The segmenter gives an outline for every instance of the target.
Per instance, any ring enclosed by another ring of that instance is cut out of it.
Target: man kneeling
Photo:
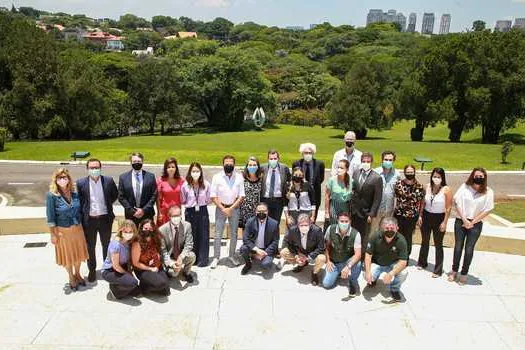
[[[387,217],[382,220],[381,229],[378,234],[370,238],[367,248],[365,260],[366,281],[370,287],[374,287],[379,277],[384,273],[382,280],[389,287],[393,300],[397,302],[401,301],[400,288],[402,283],[406,280],[408,273],[405,269],[407,265],[408,255],[407,243],[404,237],[398,233],[398,227],[397,220],[392,217]]]
[[[310,263],[314,263],[314,266],[311,278],[313,285],[319,285],[319,280],[318,275],[326,260],[324,253],[325,247],[323,233],[319,227],[311,223],[309,214],[299,214],[297,221],[297,226],[292,226],[283,241],[283,248],[281,251],[281,260],[277,267],[281,267],[283,263],[296,264],[293,272],[297,273],[301,271]]]
[[[193,237],[190,223],[182,220],[180,207],[176,205],[169,208],[168,213],[170,220],[159,228],[162,235],[161,248],[161,252],[163,263],[169,276],[174,278],[181,274],[188,283],[192,283],[194,280],[191,274],[191,268],[196,260],[196,256],[193,250]]]
[[[327,263],[326,264],[326,272],[323,281],[323,286],[328,289],[334,286],[339,276],[344,279],[349,279],[349,296],[355,296],[357,292],[358,278],[361,271],[361,236],[359,232],[350,226],[350,214],[341,212],[338,216],[338,223],[329,226],[325,234]]]
[[[279,241],[279,223],[275,220],[268,216],[268,206],[264,203],[259,203],[256,208],[256,216],[251,218],[246,222],[243,237],[243,244],[240,251],[245,261],[245,265],[240,273],[245,276],[252,267],[252,258],[261,262],[262,269],[269,270],[273,264],[273,259],[277,252]]]

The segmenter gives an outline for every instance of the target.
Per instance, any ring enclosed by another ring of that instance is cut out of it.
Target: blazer
[[[376,217],[381,202],[383,189],[382,178],[373,170],[370,171],[369,175],[361,187],[359,184],[360,169],[354,172],[352,178],[354,186],[353,187],[353,194],[351,200],[351,211],[353,215],[356,215],[361,218],[365,218],[369,216]]]
[[[278,162],[278,168],[280,173],[281,185],[281,192],[283,201],[284,201],[291,181],[291,173],[289,168],[285,164]],[[264,164],[261,166],[263,173],[261,193],[260,198],[266,198],[264,197],[266,190],[266,183],[268,175],[270,172],[270,168],[268,164]]]
[[[313,158],[313,172],[312,177],[310,183],[312,185],[315,195],[316,200],[316,204],[319,205],[320,198],[322,193],[321,186],[325,178],[325,166],[324,162]],[[304,163],[305,163],[304,159],[300,159],[293,163],[292,168],[298,167],[304,170]]]
[[[163,263],[166,267],[172,266],[175,262],[171,257],[173,252],[174,233],[176,232],[170,229],[170,221],[159,227],[160,232],[162,237],[161,242],[161,256]],[[183,259],[189,255],[192,251],[193,247],[193,237],[192,233],[191,224],[182,220],[179,225],[178,231],[179,237],[179,248],[181,252],[180,255]]]
[[[275,220],[267,216],[265,230],[265,237],[264,242],[265,246],[264,251],[270,256],[274,257],[278,251],[279,237],[279,223]],[[256,241],[258,236],[259,231],[259,227],[260,221],[256,216],[252,217],[246,222],[243,234],[243,242],[244,246],[248,247],[250,251],[254,249],[256,245]]]
[[[80,201],[80,207],[82,224],[85,228],[88,224],[90,208],[90,189],[89,176],[78,179],[76,183]],[[114,220],[115,216],[113,210],[113,204],[117,199],[118,193],[117,187],[112,177],[108,176],[100,176],[99,182],[101,181],[104,197],[105,203],[110,221]]]
[[[295,255],[299,253],[306,255],[311,259],[314,260],[319,254],[323,254],[325,248],[325,244],[324,237],[322,229],[317,226],[312,224],[309,231],[307,235],[306,250],[302,248],[301,241],[301,234],[299,230],[298,226],[292,226],[289,230],[288,234],[284,237],[283,244],[283,249],[286,248],[293,254]]]
[[[151,219],[155,216],[155,211],[154,207],[156,202],[157,192],[157,187],[155,175],[149,172],[142,170],[143,184],[141,195],[140,203],[136,203],[134,190],[132,182],[132,170],[124,173],[119,176],[118,191],[118,199],[120,203],[124,208],[126,219],[134,219],[133,214],[136,212],[135,207],[144,209],[144,216],[140,219]]]

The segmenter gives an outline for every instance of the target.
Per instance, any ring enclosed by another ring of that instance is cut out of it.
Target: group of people
[[[432,278],[443,274],[443,239],[452,207],[456,208],[454,259],[448,280],[464,284],[472,261],[474,248],[482,229],[482,220],[494,208],[494,193],[487,185],[487,172],[482,168],[475,168],[454,195],[446,180],[443,168],[433,168],[427,185],[418,182],[414,165],[403,166],[403,177],[395,167],[396,155],[391,151],[382,152],[380,167],[373,168],[373,154],[357,150],[355,133],[348,131],[344,137],[345,147],[334,154],[330,176],[324,188],[325,164],[315,158],[316,146],[310,143],[300,145],[301,158],[290,168],[280,161],[280,154],[275,148],[268,151],[266,164],[261,165],[257,157],[250,157],[241,172],[236,171],[236,160],[231,154],[222,158],[223,169],[213,176],[211,183],[205,180],[202,167],[197,161],[190,164],[185,178],[181,176],[176,158],[168,158],[159,177],[143,169],[144,157],[138,152],[130,156],[131,170],[119,175],[118,187],[111,177],[102,175],[100,159],[90,159],[87,163],[88,175],[74,182],[66,168],[60,168],[54,172],[47,197],[47,219],[56,253],[56,263],[67,268],[71,291],[86,283],[79,271],[81,262],[88,260],[88,283],[96,280],[96,240],[99,233],[104,257],[101,276],[109,282],[111,294],[117,299],[141,293],[170,294],[169,278],[181,278],[192,284],[194,277],[190,269],[195,264],[203,268],[209,264],[210,223],[207,205],[215,203],[215,224],[213,256],[210,266],[213,270],[219,264],[224,230],[227,222],[230,229],[229,262],[235,267],[245,262],[240,274],[247,275],[256,261],[267,271],[274,265],[279,271],[285,263],[294,265],[293,272],[300,272],[309,264],[313,265],[311,283],[331,289],[339,278],[348,279],[349,296],[356,295],[358,278],[364,265],[364,277],[371,288],[379,278],[389,286],[393,299],[399,301],[401,284],[406,278],[415,227],[420,225],[422,241],[417,264],[419,269],[427,269],[430,238],[432,234],[436,252],[436,258]],[[114,221],[113,204],[117,199],[122,206],[126,217],[111,242],[111,229]],[[323,194],[325,219],[323,228],[316,225]],[[286,232],[280,249],[280,222],[284,212]],[[238,228],[243,230],[241,248],[237,250]],[[459,268],[464,250],[464,257],[461,272]]]

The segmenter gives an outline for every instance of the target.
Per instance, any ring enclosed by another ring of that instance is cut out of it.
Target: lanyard
[[[195,210],[198,211],[200,210],[199,199],[200,187],[199,185],[196,192],[195,190],[195,186],[192,186],[192,188],[195,198],[195,202],[196,202],[195,206]]]

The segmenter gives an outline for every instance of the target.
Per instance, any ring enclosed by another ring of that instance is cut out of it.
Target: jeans
[[[393,270],[397,262],[390,265],[382,266],[372,263],[371,268],[372,280],[375,281],[379,278],[382,273],[388,273]],[[408,271],[405,269],[397,274],[392,281],[389,286],[390,291],[395,292],[399,292],[401,285],[406,279],[408,275]]]
[[[465,254],[461,271],[461,275],[467,275],[469,271],[469,268],[473,259],[475,245],[481,234],[483,223],[481,222],[476,223],[473,228],[467,229],[463,227],[463,223],[461,219],[456,219],[454,227],[455,233],[455,241],[452,271],[457,273],[458,271],[464,244],[465,246]]]
[[[104,215],[96,218],[89,218],[87,224],[84,228],[84,231],[89,255],[88,266],[90,272],[96,270],[96,252],[97,232],[99,233],[102,246],[103,256],[103,262],[106,258],[108,248],[111,237],[111,233],[113,221],[108,215]]]
[[[398,220],[399,232],[403,235],[406,240],[408,251],[408,257],[410,258],[412,247],[412,238],[417,222],[418,218],[417,216],[408,218],[400,215],[396,215],[395,218]]]
[[[349,263],[350,259],[342,262],[334,263],[334,268],[332,272],[328,272],[325,267],[325,275],[322,282],[324,288],[328,289],[333,288],[335,284],[345,266]],[[349,281],[349,287],[353,282],[354,286],[358,284],[358,278],[361,272],[361,262],[359,261],[352,266]]]
[[[209,255],[209,232],[210,226],[207,206],[201,206],[197,212],[194,208],[187,208],[185,211],[185,220],[191,223],[194,246],[193,250],[196,256],[196,264],[200,267],[204,267],[208,265]]]
[[[250,262],[251,263],[253,259],[252,260],[252,255],[255,255],[250,248],[245,245],[244,245],[240,248],[240,252],[242,256],[246,263]],[[269,270],[272,266],[274,257],[269,255],[267,255],[261,262],[261,267],[266,270]]]
[[[418,265],[426,268],[428,264],[428,257],[430,242],[430,236],[432,232],[436,255],[434,274],[441,275],[443,271],[443,240],[445,233],[440,231],[440,226],[444,219],[446,213],[431,213],[424,211],[423,213],[421,230],[422,240],[418,261]]]
[[[215,216],[215,228],[214,251],[214,257],[218,259],[220,258],[220,253],[222,236],[227,219],[230,226],[230,241],[229,256],[232,257],[234,256],[236,250],[237,240],[237,231],[239,222],[240,212],[239,208],[233,209],[230,217],[229,218],[224,215],[221,210],[217,206]]]
[[[127,273],[123,274],[116,271],[112,269],[102,270],[102,277],[109,283],[109,287],[111,291],[117,299],[121,299],[127,296],[135,293],[138,289],[138,281],[131,273]]]

